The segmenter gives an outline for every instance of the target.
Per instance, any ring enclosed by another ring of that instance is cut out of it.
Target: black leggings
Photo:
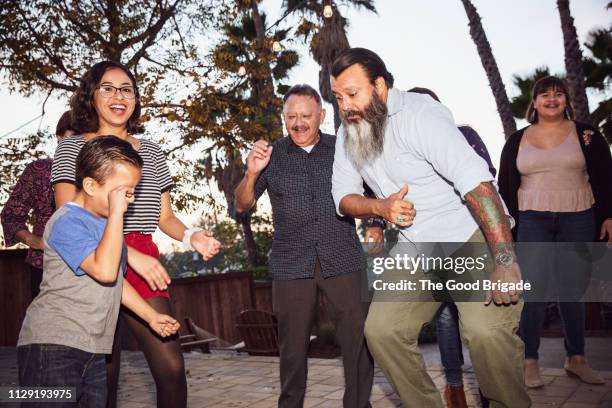
[[[178,334],[166,339],[159,338],[148,326],[145,322],[126,309],[122,307],[120,315],[119,324],[126,324],[138,342],[140,348],[144,353],[156,385],[157,393],[157,408],[181,408],[186,407],[187,399],[187,388],[183,356],[181,350]],[[117,394],[120,365],[120,346],[121,342],[118,335],[120,329],[117,329],[112,354],[107,359],[107,381],[108,395],[107,408],[113,408],[117,407]],[[169,299],[164,297],[154,297],[145,300],[158,312],[172,316]]]

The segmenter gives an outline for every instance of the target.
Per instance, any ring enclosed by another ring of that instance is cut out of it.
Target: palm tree
[[[567,80],[569,87],[577,120],[587,123],[591,123],[591,118],[589,112],[588,101],[586,91],[586,87],[582,53],[574,24],[574,20],[570,11],[569,0],[557,0],[557,6],[559,11],[564,42],[565,56],[565,65],[567,76]]]
[[[470,34],[475,44],[494,96],[498,111],[503,125],[504,133],[506,139],[516,131],[516,124],[504,84],[483,27],[481,23],[481,19],[475,7],[470,0],[461,0],[466,11],[469,22]]]
[[[340,123],[339,110],[334,96],[332,92],[329,79],[331,66],[339,54],[350,47],[346,33],[347,21],[340,13],[336,3],[332,1],[325,1],[323,5],[315,0],[284,0],[283,5],[287,13],[300,13],[302,21],[296,32],[303,36],[305,41],[309,41],[310,51],[315,61],[320,65],[319,78],[319,90],[323,99],[332,105],[334,110],[334,121],[335,129],[339,129]],[[373,0],[346,0],[338,3],[340,4],[353,6],[357,8],[364,8],[369,11],[376,13]],[[333,14],[327,18],[323,14],[324,6],[330,6]]]
[[[583,61],[583,66],[586,79],[586,87],[600,92],[604,92],[608,90],[612,83],[612,25],[608,28],[602,28],[591,31],[585,44],[586,48],[591,52],[592,57],[585,57]],[[598,105],[591,113],[592,123],[598,126],[603,135],[605,136],[609,144],[612,144],[612,98],[607,98]],[[612,8],[609,4],[608,8]]]

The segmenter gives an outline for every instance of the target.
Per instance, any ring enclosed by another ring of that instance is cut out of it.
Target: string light
[[[246,75],[246,69],[244,65],[241,65],[239,68],[238,73],[241,77],[242,76]]]
[[[187,107],[191,107],[193,103],[192,100],[188,99],[187,99],[185,103],[185,104]]]
[[[162,112],[165,116],[166,115],[170,113],[170,109],[168,107],[164,107],[162,110]]]
[[[330,4],[326,4],[324,7],[323,12],[323,16],[326,18],[331,18],[333,15],[333,9],[331,5]]]
[[[272,45],[272,50],[277,53],[281,51],[282,49],[282,47],[279,41],[274,41]]]

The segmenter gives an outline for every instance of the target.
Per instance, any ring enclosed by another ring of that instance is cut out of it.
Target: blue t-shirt
[[[98,217],[73,203],[68,203],[56,211],[46,225],[44,236],[45,250],[44,254],[43,277],[40,288],[40,293],[29,306],[19,335],[18,346],[45,343],[63,345],[92,353],[111,353],[122,293],[123,275],[126,271],[127,249],[123,243],[122,255],[116,281],[108,283],[98,282],[81,269],[82,262],[95,251],[101,240],[106,226],[106,219]]]
[[[60,219],[56,221],[47,239],[48,244],[54,249],[76,275],[83,275],[87,273],[81,269],[80,265],[91,253],[95,251],[103,236],[107,221],[105,218],[98,217],[78,205],[71,203],[67,203],[68,211]],[[125,247],[123,250],[121,266],[125,264]]]

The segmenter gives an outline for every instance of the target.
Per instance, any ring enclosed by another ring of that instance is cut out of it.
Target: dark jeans
[[[313,279],[279,280],[273,281],[273,308],[278,321],[278,334],[279,338],[281,394],[278,403],[279,408],[303,408],[307,379],[307,355],[312,324],[317,308],[317,289],[324,291],[330,303],[330,313],[336,329],[336,335],[342,351],[345,381],[343,404],[344,408],[361,408],[370,407],[369,399],[373,383],[373,360],[367,348],[364,333],[364,324],[367,311],[361,302],[360,289],[361,281],[359,273],[344,274],[324,279],[321,274],[319,262],[317,262]]]
[[[458,322],[458,310],[454,303],[446,302],[441,307],[436,322],[437,336],[441,359],[444,368],[446,380],[449,385],[463,385],[462,366],[464,362],[462,351],[462,344],[459,331]]]
[[[593,209],[584,211],[561,213],[533,211],[521,211],[519,217],[518,242],[589,242],[593,241],[595,227],[594,222]],[[523,274],[523,278],[535,282],[537,288],[545,288],[545,284],[557,286],[557,290],[565,291],[573,287],[579,289],[585,279],[587,271],[574,270],[573,276],[569,276],[564,272],[556,272],[566,268],[560,267],[564,263],[558,258],[563,252],[551,253],[540,253],[530,257],[523,262],[519,251],[519,261]],[[585,308],[582,302],[557,302],[562,319],[565,336],[565,349],[568,356],[584,354]],[[520,334],[525,344],[525,358],[537,359],[541,332],[545,316],[546,302],[538,301],[530,302],[527,296],[521,318]],[[543,278],[549,282],[542,282]],[[538,247],[533,249],[538,252]]]
[[[18,360],[19,382],[20,386],[25,387],[51,386],[58,387],[76,387],[76,403],[53,403],[53,407],[61,408],[66,407],[104,408],[106,401],[106,379],[105,356],[101,354],[94,354],[66,346],[50,344],[33,344],[18,347]],[[28,408],[32,408],[49,406],[49,402],[44,403],[30,403],[26,404]]]

